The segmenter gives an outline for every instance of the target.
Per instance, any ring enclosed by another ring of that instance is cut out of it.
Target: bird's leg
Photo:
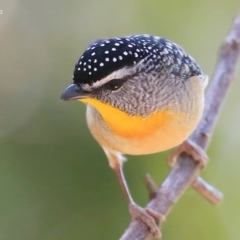
[[[113,169],[116,174],[121,187],[124,194],[128,203],[131,204],[135,202],[133,200],[131,194],[125,179],[125,176],[124,176],[122,164],[121,165],[117,164],[118,165],[115,165]]]
[[[176,159],[180,154],[184,152],[192,156],[194,160],[196,160],[199,164],[200,168],[204,168],[208,161],[208,157],[202,148],[200,147],[190,140],[185,140],[184,142],[175,149],[174,150],[170,155],[168,158],[168,163],[170,167],[173,167],[176,161]]]
[[[165,220],[164,216],[148,208],[144,209],[137,205],[133,200],[126,182],[125,177],[123,171],[123,159],[122,155],[118,153],[114,153],[107,151],[104,149],[108,158],[111,167],[112,167],[116,174],[122,189],[127,200],[129,205],[129,211],[131,215],[134,219],[136,219],[140,220],[148,226],[152,235],[157,238],[161,238],[161,233],[158,225],[159,221],[161,222]]]
[[[153,236],[157,238],[161,238],[161,234],[158,225],[159,221],[164,221],[164,216],[160,214],[159,214],[151,209],[147,208],[146,209],[142,208],[136,204],[133,200],[126,182],[123,171],[122,165],[117,165],[113,168],[117,176],[122,189],[129,204],[129,211],[131,215],[134,219],[138,219],[145,223],[149,228]]]

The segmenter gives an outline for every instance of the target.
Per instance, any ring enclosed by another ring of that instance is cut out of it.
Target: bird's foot
[[[132,204],[129,204],[129,211],[132,217],[141,221],[146,224],[150,231],[153,236],[159,239],[161,238],[161,233],[158,225],[160,221],[161,222],[165,221],[165,217],[162,215],[149,208],[142,208],[134,203],[130,203]]]
[[[208,157],[202,148],[190,140],[185,140],[182,144],[177,147],[170,155],[168,158],[168,163],[170,167],[173,167],[176,162],[176,159],[180,154],[185,152],[186,153],[192,156],[194,160],[195,160],[200,163],[199,164],[200,168],[204,168],[208,161]]]

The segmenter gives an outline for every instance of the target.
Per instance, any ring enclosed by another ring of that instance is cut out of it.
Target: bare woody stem
[[[219,112],[222,103],[235,73],[236,66],[240,51],[240,11],[232,24],[232,27],[228,35],[219,50],[218,60],[212,80],[206,96],[206,104],[202,118],[198,126],[189,139],[199,146],[204,149],[208,146]],[[184,192],[193,182],[198,176],[200,170],[197,162],[190,156],[185,153],[181,153],[176,163],[163,183],[157,192],[156,198],[150,201],[147,205],[147,207],[155,211],[164,215],[167,215]],[[119,240],[143,240],[152,238],[146,226],[141,221],[133,220],[128,228]]]

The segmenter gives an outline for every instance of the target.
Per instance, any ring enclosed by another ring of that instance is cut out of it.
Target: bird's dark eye
[[[117,90],[123,85],[124,81],[123,79],[114,79],[108,82],[104,85],[106,89],[113,91]]]

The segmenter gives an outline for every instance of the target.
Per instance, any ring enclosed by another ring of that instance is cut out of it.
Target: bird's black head
[[[146,67],[163,69],[166,64],[169,71],[172,69],[174,74],[181,74],[181,69],[186,64],[190,66],[191,74],[198,75],[200,71],[195,61],[188,56],[179,46],[163,38],[147,35],[132,35],[125,37],[119,37],[103,40],[99,40],[89,46],[88,48],[79,59],[75,66],[73,77],[73,82],[76,84],[87,84],[91,85],[107,76],[115,71],[135,64],[144,59]]]
[[[76,84],[87,84],[91,85],[95,82],[105,77],[111,73],[119,69],[136,64],[154,51],[154,46],[156,43],[153,37],[149,35],[134,35],[127,37],[119,37],[103,40],[99,40],[92,44],[83,54],[79,59],[75,66],[73,78],[73,82]]]
[[[73,83],[63,94],[61,98],[65,100],[76,99],[82,98],[88,96],[92,96],[105,88],[109,90],[118,90],[127,80],[135,78],[139,83],[141,79],[159,79],[172,79],[185,80],[192,76],[199,75],[202,73],[199,67],[194,60],[194,59],[187,55],[181,47],[166,39],[149,35],[141,34],[143,35],[133,35],[125,37],[119,37],[97,41],[89,46],[87,50],[83,54],[76,63],[73,76]]]

